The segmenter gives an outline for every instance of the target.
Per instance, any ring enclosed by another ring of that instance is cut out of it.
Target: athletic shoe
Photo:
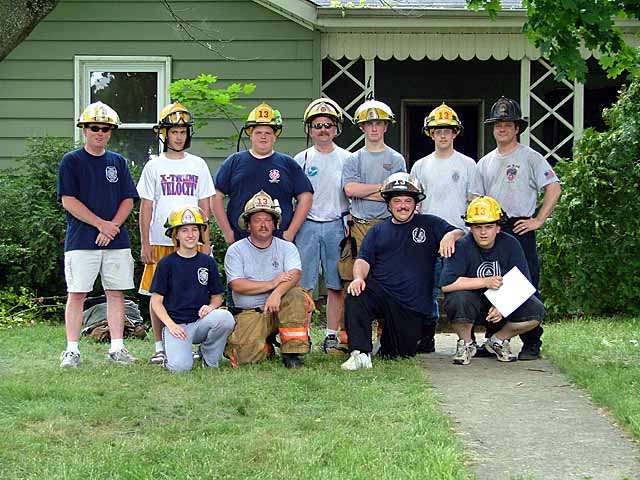
[[[81,362],[80,352],[70,351],[63,351],[60,356],[60,368],[75,368],[79,366]]]
[[[416,353],[431,353],[435,352],[435,341],[434,337],[430,336],[431,337],[423,337],[418,340],[417,344],[417,348]]]
[[[498,361],[505,362],[512,362],[517,360],[516,355],[511,352],[509,340],[504,340],[500,341],[495,336],[485,342],[485,346],[486,350],[495,354]]]
[[[324,353],[334,356],[340,356],[346,354],[340,347],[339,349],[340,342],[337,338],[335,334],[328,334],[324,339],[322,346]]]
[[[166,353],[163,351],[157,351],[151,356],[150,361],[151,364],[163,365],[166,361]]]
[[[481,344],[483,345],[476,346],[476,352],[474,356],[474,357],[481,358],[493,358],[494,354],[486,349],[485,344]]]
[[[111,361],[115,363],[124,364],[132,364],[137,360],[131,354],[131,353],[126,350],[126,347],[121,349],[114,352],[108,352],[107,358]]]
[[[466,344],[461,338],[457,343],[456,351],[453,357],[453,364],[460,365],[466,365],[470,364],[471,358],[475,355],[476,351],[476,345],[473,343]]]
[[[352,370],[352,371],[364,368],[368,369],[372,368],[372,363],[370,354],[362,353],[358,350],[353,350],[350,355],[350,358],[341,365],[341,368],[347,370]]]
[[[528,345],[524,344],[518,356],[518,360],[523,361],[537,360],[540,359],[540,344]]]

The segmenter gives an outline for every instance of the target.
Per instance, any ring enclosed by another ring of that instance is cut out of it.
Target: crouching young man
[[[506,318],[491,304],[484,294],[487,289],[497,289],[502,286],[504,274],[516,267],[531,281],[529,270],[523,249],[515,238],[500,230],[505,217],[498,202],[491,197],[483,196],[471,200],[464,218],[466,225],[470,227],[470,232],[457,242],[454,255],[446,259],[440,281],[445,297],[445,308],[448,319],[459,338],[453,364],[467,365],[476,352],[476,345],[472,337],[473,324],[485,325],[494,323],[499,329],[485,341],[485,348],[496,356],[498,361],[509,362],[517,360],[510,347],[510,338],[536,328],[543,320],[545,313],[544,304],[534,295]]]
[[[204,234],[207,224],[199,207],[186,205],[173,210],[168,216],[165,234],[172,239],[177,251],[161,259],[156,268],[151,287],[151,306],[157,316],[164,325],[163,332],[164,349],[166,354],[165,368],[174,372],[190,371],[193,366],[192,344],[198,344],[204,367],[217,367],[224,350],[227,339],[235,324],[232,314],[228,310],[219,309],[222,303],[224,289],[220,279],[216,263],[213,258],[198,251],[198,242],[204,243]]]
[[[301,275],[301,259],[294,243],[272,236],[281,218],[280,206],[265,192],[261,190],[248,201],[238,222],[241,228],[246,228],[250,235],[234,243],[228,248],[225,258],[225,270],[233,298],[237,325],[229,338],[225,353],[234,365],[258,363],[272,356],[274,352],[275,335],[279,335],[281,344],[280,349],[284,365],[288,368],[302,367],[301,355],[309,352],[308,315],[312,307],[312,302],[302,287],[298,286]]]

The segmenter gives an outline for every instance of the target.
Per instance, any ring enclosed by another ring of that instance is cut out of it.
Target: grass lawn
[[[227,364],[217,370],[196,369],[188,374],[174,375],[142,362],[132,367],[108,365],[105,357],[108,346],[84,339],[80,344],[84,363],[78,370],[60,370],[57,359],[65,343],[62,326],[39,326],[0,331],[0,477],[4,479],[224,479],[462,479],[471,477],[465,469],[462,448],[437,404],[437,397],[426,382],[419,360],[375,362],[372,371],[342,372],[340,362],[315,351],[306,358],[306,368],[288,372],[278,360],[233,371]],[[137,357],[146,360],[152,352],[152,341],[128,341],[127,346]]]
[[[596,403],[608,407],[619,422],[627,428],[637,440],[640,440],[640,318],[623,319],[618,317],[610,319],[585,319],[552,324],[545,326],[544,345],[544,354],[552,359],[554,363],[577,384],[588,390]]]

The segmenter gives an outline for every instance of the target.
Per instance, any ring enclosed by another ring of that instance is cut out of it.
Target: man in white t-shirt
[[[301,274],[300,256],[294,244],[273,235],[282,217],[281,209],[277,200],[273,200],[269,194],[261,190],[248,201],[238,221],[239,227],[247,230],[249,236],[234,242],[227,250],[224,265],[228,283],[232,291],[234,305],[231,309],[235,316],[236,327],[228,339],[225,354],[234,366],[261,362],[274,354],[275,335],[279,335],[282,360],[287,369],[303,366],[301,356],[310,350],[310,341],[308,331],[312,302],[303,288],[298,285]]]
[[[454,141],[458,135],[462,134],[463,126],[456,112],[444,103],[431,111],[424,121],[423,133],[434,141],[435,151],[427,156],[417,161],[413,166],[411,172],[423,185],[426,197],[420,204],[421,213],[435,215],[444,219],[452,225],[466,231],[463,219],[468,203],[471,198],[471,186],[476,168],[475,161],[454,149]],[[440,256],[435,263],[434,274],[432,316],[433,322],[423,326],[421,337],[418,344],[418,353],[430,353],[435,351],[434,335],[439,316],[438,301],[439,290],[438,286],[444,260]]]
[[[163,152],[146,163],[137,186],[141,202],[139,219],[141,236],[141,257],[145,266],[138,293],[148,296],[157,263],[164,257],[174,252],[176,248],[169,238],[165,237],[165,222],[170,212],[179,206],[187,204],[198,205],[208,221],[209,215],[209,200],[215,193],[213,182],[208,166],[202,158],[192,155],[186,151],[190,146],[194,121],[189,111],[179,103],[173,103],[164,107],[160,112],[158,124],[153,127],[163,145]],[[151,358],[151,363],[163,364],[166,358],[162,341],[162,323],[151,308],[150,313],[155,343],[155,352]],[[203,253],[210,254],[209,230],[207,226],[204,237],[204,245],[200,247]]]
[[[537,251],[535,231],[541,228],[554,209],[561,195],[560,181],[551,166],[545,158],[533,149],[518,142],[518,137],[528,126],[527,120],[521,118],[521,109],[516,101],[503,96],[495,102],[485,123],[492,128],[497,148],[486,155],[478,162],[476,175],[472,190],[475,196],[491,196],[497,200],[508,217],[506,224],[502,226],[502,231],[513,235],[520,243],[525,253],[533,285],[538,288],[540,272],[540,265]],[[521,336],[523,345],[518,360],[534,360],[539,358],[543,328],[539,326]],[[542,205],[538,209],[538,194],[544,191]]]
[[[343,121],[343,113],[339,105],[329,98],[320,98],[311,102],[304,113],[304,127],[307,134],[313,141],[313,146],[297,154],[294,159],[301,167],[313,186],[314,193],[312,206],[294,241],[301,255],[302,269],[301,285],[311,294],[317,283],[321,264],[327,292],[326,315],[327,325],[323,348],[324,352],[333,355],[343,355],[347,352],[339,349],[337,333],[344,306],[344,295],[337,264],[340,258],[340,244],[345,234],[343,219],[348,213],[348,200],[342,188],[342,174],[344,162],[351,153],[336,145],[333,140],[341,132]]]

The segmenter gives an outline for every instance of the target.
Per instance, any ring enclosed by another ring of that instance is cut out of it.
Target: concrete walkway
[[[501,363],[492,358],[474,358],[469,366],[458,366],[451,363],[457,337],[453,334],[442,333],[436,336],[436,352],[424,356],[427,373],[440,396],[443,407],[453,420],[454,427],[464,444],[470,459],[470,470],[476,473],[479,480],[526,480],[618,480],[623,479],[640,480],[640,449],[615,424],[602,410],[594,406],[585,392],[575,387],[545,359],[526,362]],[[514,338],[513,351],[519,351],[520,344]]]

